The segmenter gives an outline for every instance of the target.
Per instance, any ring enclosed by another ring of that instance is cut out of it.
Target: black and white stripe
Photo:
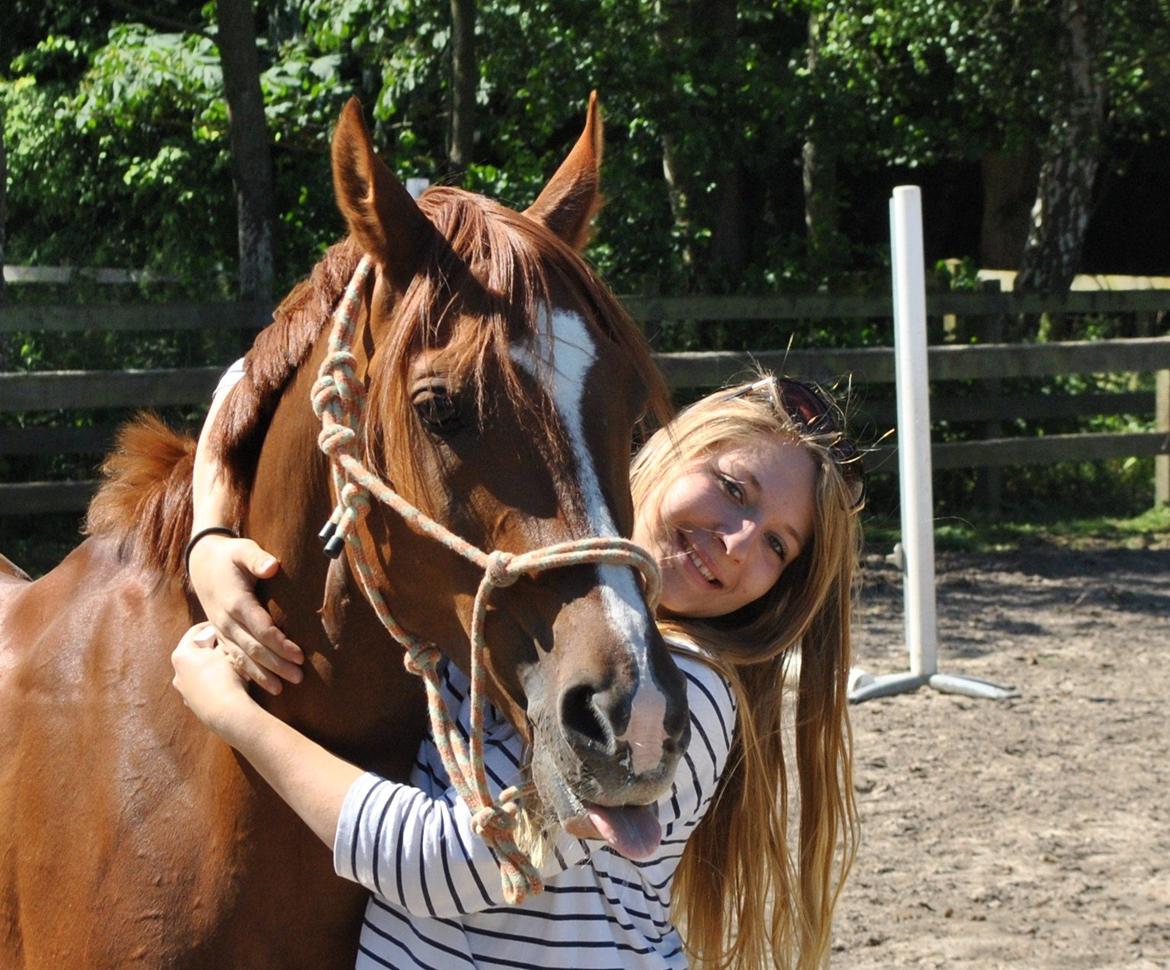
[[[346,798],[333,851],[338,874],[367,886],[375,894],[367,908],[357,964],[359,968],[573,967],[577,970],[623,970],[627,967],[676,968],[687,966],[681,940],[670,920],[671,884],[686,840],[708,807],[727,758],[736,716],[733,695],[723,678],[697,659],[677,658],[687,680],[693,739],[671,789],[656,806],[664,837],[657,855],[639,864],[623,858],[605,845],[559,834],[543,866],[546,891],[515,908],[504,904],[495,856],[471,830],[469,810],[450,787],[433,742],[422,744],[410,785],[400,785],[367,773],[354,784]],[[493,708],[486,719],[485,758],[493,792],[522,780],[523,743]],[[466,676],[447,664],[442,680],[443,692],[464,731],[470,716]]]

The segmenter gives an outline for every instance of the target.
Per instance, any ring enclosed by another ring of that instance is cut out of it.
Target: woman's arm
[[[211,533],[200,538],[190,550],[188,566],[191,585],[205,613],[220,634],[222,646],[242,673],[274,695],[282,690],[281,678],[294,683],[301,681],[303,656],[301,649],[278,628],[253,594],[257,580],[273,577],[279,569],[279,561],[252,541]],[[209,527],[225,526],[230,505],[230,495],[225,477],[210,453],[210,430],[226,396],[242,371],[232,367],[219,385],[200,434],[193,467],[193,513],[192,536]]]
[[[229,659],[215,647],[216,633],[210,623],[191,627],[171,654],[175,673],[173,683],[195,715],[224,741],[239,751],[327,846],[332,847],[343,802],[354,782],[363,774],[361,770],[334,755],[260,707],[248,694],[245,685]]]
[[[231,663],[215,646],[214,630],[206,623],[187,632],[174,651],[175,685],[194,714],[229,744],[238,750],[333,852],[336,872],[419,916],[448,917],[505,904],[495,855],[474,831],[469,807],[449,788],[445,777],[437,776],[431,793],[366,773],[334,755],[260,708],[252,699]],[[671,791],[656,808],[664,829],[661,858],[677,856],[690,833],[710,805],[734,729],[735,710],[726,682],[704,665],[684,660],[681,665],[688,680],[694,738]],[[493,792],[522,778],[522,741],[506,722],[497,722],[485,736],[485,762]],[[603,844],[583,841],[562,832],[556,838],[541,867],[545,879],[588,860]]]
[[[505,904],[495,855],[472,830],[470,809],[448,788],[437,797],[366,774],[350,790],[340,815],[334,849],[335,871],[416,915],[444,918]],[[680,656],[680,666],[688,683],[688,698],[692,714],[692,743],[679,766],[672,790],[657,803],[656,812],[663,829],[663,841],[653,857],[637,864],[649,873],[659,863],[671,869],[688,838],[711,805],[718,781],[725,767],[735,727],[735,706],[729,685],[719,674],[700,662]],[[506,722],[498,722],[485,736],[485,763],[492,792],[521,779],[522,748],[519,738]],[[555,837],[540,870],[546,880],[571,867],[588,862],[598,852],[610,853],[587,823],[576,838],[562,831]],[[434,777],[440,791],[446,784],[445,778]],[[605,871],[610,862],[597,863]]]
[[[334,853],[337,872],[420,916],[453,915],[505,904],[495,855],[474,831],[468,806],[449,789],[437,796],[366,773],[333,754],[261,708],[248,694],[245,684],[228,658],[215,646],[216,634],[210,623],[188,629],[173,652],[174,684],[193,713],[210,729],[243,755],[290,807]],[[509,785],[519,779],[522,745],[514,730],[501,721],[485,740],[488,776]],[[563,835],[545,868],[550,875],[588,857],[583,843]]]

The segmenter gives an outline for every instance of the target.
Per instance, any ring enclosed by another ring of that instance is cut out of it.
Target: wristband
[[[201,539],[209,535],[222,535],[234,538],[240,538],[239,534],[230,527],[220,525],[205,528],[195,533],[190,539],[186,545],[184,553],[184,561],[186,576],[190,577],[189,563],[192,550]]]

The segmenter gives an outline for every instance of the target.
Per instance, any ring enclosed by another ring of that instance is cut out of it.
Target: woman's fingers
[[[225,637],[220,637],[218,647],[241,678],[252,681],[274,697],[283,691],[283,684],[280,678],[258,663],[243,649],[236,643]],[[293,668],[299,678],[300,674],[299,669]]]
[[[303,662],[303,651],[274,624],[270,615],[256,598],[254,590],[258,579],[271,578],[279,569],[279,562],[251,539],[210,536],[196,545],[192,553],[190,567],[192,585],[208,617],[225,637],[238,644],[255,666],[271,671],[294,683],[302,679],[295,665]],[[261,683],[261,678],[251,678]]]
[[[266,685],[268,678],[260,679],[251,675],[254,668],[277,676],[291,683],[300,683],[303,679],[303,672],[299,666],[284,659],[270,650],[262,643],[253,638],[245,628],[233,622],[227,622],[221,631],[223,641],[230,644],[242,657],[236,668],[269,690]],[[247,664],[242,663],[246,658]]]
[[[290,676],[284,671],[295,670],[299,672],[295,665],[302,663],[304,658],[302,650],[274,624],[270,615],[250,591],[243,591],[228,607],[227,618],[232,628],[224,631],[247,651],[253,659],[289,680],[293,682],[299,682],[299,677]],[[275,660],[275,665],[266,662],[253,649],[252,644],[259,646],[265,654],[271,654]]]
[[[255,705],[234,665],[225,653],[216,648],[215,630],[208,624],[200,624],[188,630],[172,652],[172,662],[175,673],[172,683],[194,715],[231,745]]]
[[[172,663],[175,674],[172,683],[180,692],[188,705],[198,712],[205,700],[243,687],[243,682],[216,651],[217,634],[212,624],[205,622],[191,627],[185,632],[172,652]]]
[[[295,664],[303,663],[303,654],[299,647],[274,624],[270,615],[261,605],[254,595],[255,580],[271,578],[280,569],[277,559],[250,539],[242,539],[231,546],[232,561],[240,571],[237,594],[227,610],[233,620],[246,631],[250,641],[262,644],[269,652]],[[293,682],[298,680],[287,676],[278,668],[263,664]],[[248,642],[235,638],[242,646],[249,647]],[[249,648],[253,660],[263,663]]]

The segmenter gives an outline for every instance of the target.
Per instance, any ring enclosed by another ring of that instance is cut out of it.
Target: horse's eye
[[[463,415],[457,397],[453,396],[446,385],[442,383],[431,383],[417,389],[412,396],[412,403],[420,419],[426,428],[433,433],[444,435],[452,434],[460,430],[464,425]]]

